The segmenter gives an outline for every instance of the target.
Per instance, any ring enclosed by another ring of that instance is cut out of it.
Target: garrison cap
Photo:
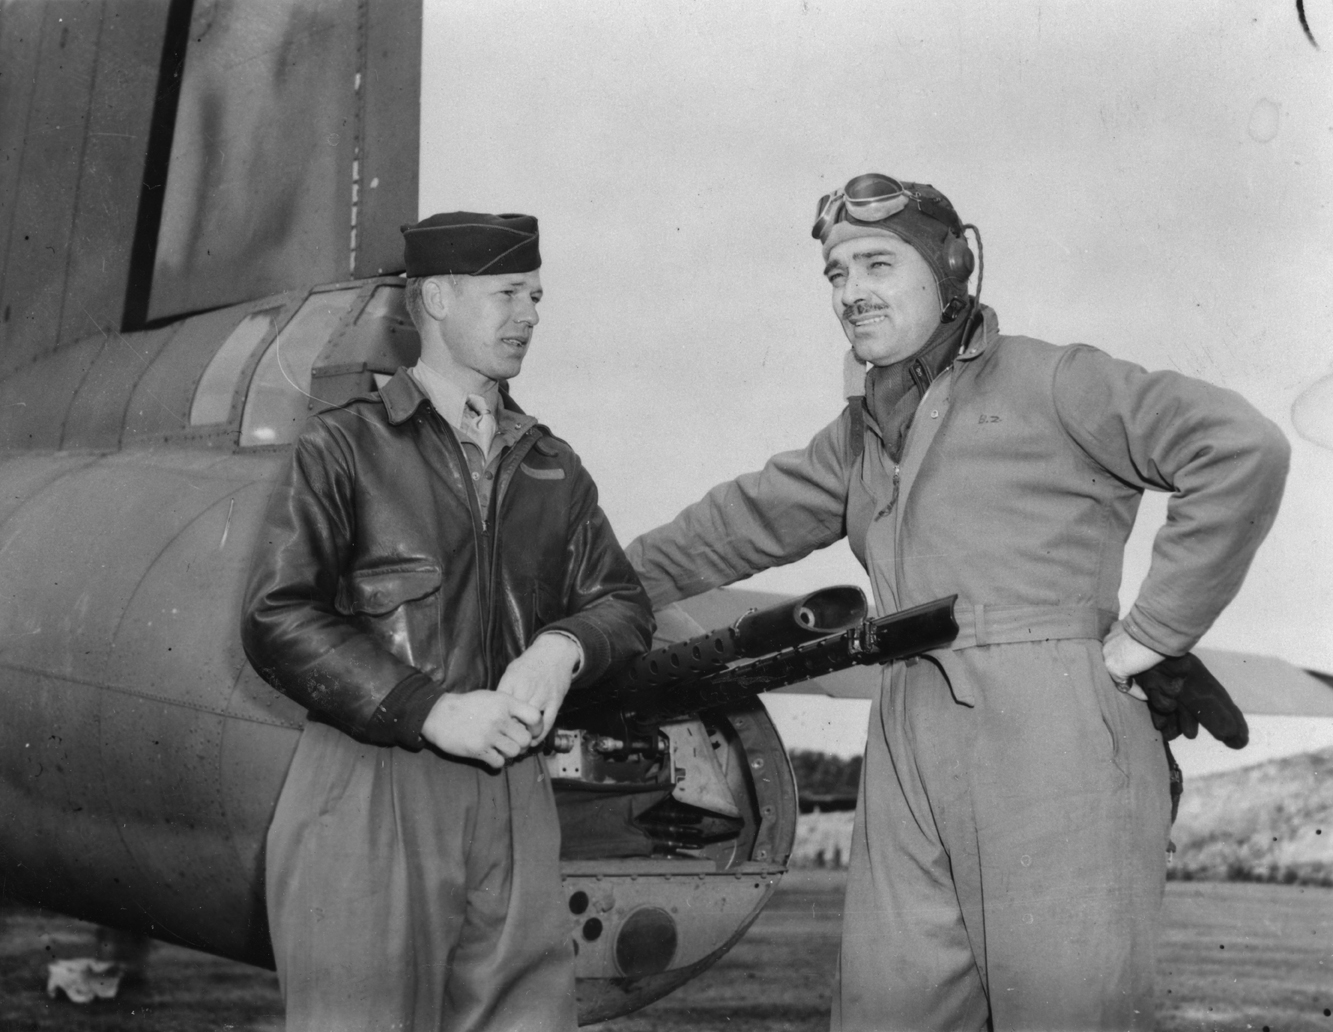
[[[415,277],[450,274],[459,275],[498,275],[529,272],[540,268],[538,223],[536,217],[519,214],[488,214],[460,211],[433,215],[414,225],[408,224],[400,227],[405,239],[406,276]]]

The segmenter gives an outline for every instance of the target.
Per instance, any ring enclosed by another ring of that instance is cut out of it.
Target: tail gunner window
[[[240,445],[245,446],[285,444],[295,440],[307,415],[313,367],[358,293],[356,288],[313,294],[278,334],[262,356],[250,384],[242,419]]]
[[[270,331],[281,308],[269,308],[249,314],[237,324],[207,366],[195,391],[190,414],[190,424],[194,426],[227,423],[230,418],[238,380],[253,351]]]

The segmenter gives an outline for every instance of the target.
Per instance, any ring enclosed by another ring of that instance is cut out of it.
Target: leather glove
[[[1168,657],[1155,666],[1134,676],[1133,681],[1139,685],[1147,696],[1154,725],[1167,741],[1182,735],[1193,740],[1201,724],[1215,738],[1232,749],[1241,749],[1248,743],[1248,727],[1243,714],[1221,684],[1195,655],[1188,653],[1180,657]]]

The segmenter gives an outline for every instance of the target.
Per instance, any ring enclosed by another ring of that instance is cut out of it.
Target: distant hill
[[[1180,811],[1170,836],[1178,848],[1167,876],[1178,880],[1257,881],[1333,886],[1333,749],[1288,757],[1209,776],[1187,778]],[[845,866],[850,852],[852,813],[807,813],[800,816],[791,864],[797,867]]]
[[[1187,779],[1178,817],[1171,836],[1178,849],[1168,875],[1180,879],[1265,881],[1333,886],[1333,749],[1278,759],[1223,773]]]
[[[822,752],[796,749],[788,752],[798,787],[800,810],[803,814],[855,809],[862,761],[862,756],[844,758]]]
[[[818,867],[844,868],[848,865],[853,822],[862,761],[860,756],[845,758],[816,751],[792,750],[789,754],[799,792],[800,812],[790,865],[797,868]]]
[[[854,815],[852,811],[803,813],[798,817],[796,834],[790,865],[797,868],[822,867],[845,868],[849,864]]]

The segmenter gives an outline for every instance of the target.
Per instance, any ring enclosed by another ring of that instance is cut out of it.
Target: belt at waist
[[[1047,640],[1074,639],[1103,639],[1117,617],[1116,613],[1095,607],[986,604],[969,604],[960,601],[955,607],[955,616],[960,630],[950,649],[955,651],[976,646]]]

